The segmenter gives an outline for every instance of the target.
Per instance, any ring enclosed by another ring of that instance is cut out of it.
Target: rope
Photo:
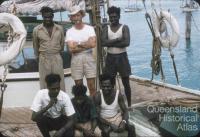
[[[8,68],[7,65],[4,65],[4,71],[3,75],[2,82],[0,85],[1,91],[0,106],[0,119],[1,117],[3,102],[4,93],[7,87],[7,84],[5,84],[6,80],[7,72]]]
[[[150,16],[147,12],[146,6],[145,4],[145,0],[143,0],[143,4],[145,8],[146,11],[145,18],[147,22],[153,37],[153,42],[152,57],[151,63],[152,71],[152,76],[151,80],[153,80],[154,74],[157,75],[158,75],[161,70],[161,77],[162,81],[165,81],[165,78],[162,67],[162,62],[160,58],[161,54],[161,48],[160,44],[161,44],[158,38],[155,37],[155,33],[153,27],[152,21]],[[158,16],[156,10],[153,11],[157,14],[155,15]]]
[[[152,72],[151,81],[153,80],[154,74],[157,75],[161,72],[161,79],[164,83],[165,82],[165,78],[164,73],[162,66],[162,62],[160,58],[161,54],[161,43],[159,39],[155,37],[155,34],[152,21],[151,18],[151,17],[147,12],[146,3],[145,5],[145,0],[143,0],[143,4],[146,12],[145,17],[151,32],[153,37],[153,42],[152,57],[151,64]],[[157,17],[158,17],[158,15],[155,9],[155,5],[151,0],[151,6]],[[161,10],[161,4],[159,0],[159,5]]]
[[[152,58],[151,62],[152,72],[152,76],[151,80],[153,80],[154,73],[156,75],[158,75],[161,71],[161,78],[164,83],[165,80],[164,72],[162,66],[162,62],[160,58],[161,54],[161,44],[162,44],[160,40],[161,39],[156,38],[155,35],[152,22],[151,17],[147,12],[146,6],[145,4],[145,0],[143,0],[143,4],[145,8],[146,12],[145,17],[153,37],[153,41]],[[179,85],[179,80],[177,71],[176,66],[174,59],[174,55],[170,47],[169,46],[169,50],[171,58],[173,62],[173,67],[174,69],[177,82]],[[155,5],[151,0],[151,6],[157,17],[158,17],[158,15],[155,9]],[[159,6],[161,10],[161,0],[159,0]],[[165,34],[166,35],[168,35],[168,31],[166,29]],[[162,23],[163,19],[163,17],[160,22],[160,24]]]
[[[6,81],[6,77],[8,72],[8,66],[6,63],[4,66],[4,71],[1,79],[2,83],[0,85],[1,92],[0,105],[0,119],[1,117],[2,111],[3,101],[4,93],[7,87]],[[7,45],[5,49],[6,50],[7,50],[11,43],[12,39],[11,34],[11,27],[9,27],[10,29],[9,29],[7,41],[8,41]]]
[[[0,105],[0,119],[1,117],[3,103],[4,91],[6,90],[7,86],[5,83],[6,81],[7,72],[8,68],[7,65],[4,65],[4,71],[2,79],[2,83],[0,84],[1,92]]]
[[[153,74],[158,75],[160,73],[161,67],[161,58],[160,60],[161,52],[161,48],[158,38],[154,38],[153,41],[152,57],[151,63],[152,71]]]

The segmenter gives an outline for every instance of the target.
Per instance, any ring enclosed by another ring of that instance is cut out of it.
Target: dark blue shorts
[[[123,52],[125,53],[116,54],[112,54],[108,53],[106,59],[106,60],[105,73],[109,74],[114,77],[114,75],[115,77],[118,71],[121,77],[126,77],[130,75],[131,75],[131,69],[128,59],[127,52]]]

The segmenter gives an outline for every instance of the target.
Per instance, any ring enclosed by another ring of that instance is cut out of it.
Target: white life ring
[[[161,46],[167,48],[171,48],[175,47],[178,43],[180,35],[180,32],[178,23],[175,17],[168,12],[166,11],[162,11],[161,10],[160,15],[156,15],[154,11],[151,15],[152,22],[153,24],[153,28],[155,35],[156,38],[160,38],[159,39],[161,43]],[[163,32],[163,30],[162,26],[167,27],[166,25],[161,23],[162,22],[164,21],[169,24],[172,30],[172,34],[167,36],[168,37],[163,37],[161,34],[161,27]]]
[[[20,53],[22,49],[26,39],[26,35],[27,33],[25,28],[23,24],[20,19],[16,16],[12,14],[8,13],[0,13],[0,24],[4,24],[9,25],[12,27],[14,36],[13,39],[13,41],[6,51],[4,51],[1,53],[0,54],[0,66],[8,63],[12,60]]]

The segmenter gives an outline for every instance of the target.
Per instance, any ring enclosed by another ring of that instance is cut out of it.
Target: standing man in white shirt
[[[59,75],[57,74],[50,74],[46,76],[45,80],[47,84],[47,89],[45,89],[39,90],[34,99],[33,103],[31,107],[32,113],[32,120],[36,122],[39,129],[44,137],[50,137],[49,131],[56,130],[54,137],[73,137],[74,135],[74,117],[75,111],[70,99],[70,98],[66,93],[61,90],[60,89],[60,83],[61,79]]]
[[[72,53],[71,66],[71,73],[72,77],[74,80],[76,85],[82,85],[83,83],[83,77],[85,76],[87,80],[87,85],[89,89],[90,93],[90,97],[91,96],[95,95],[95,87],[96,67],[96,63],[94,58],[92,54],[92,49],[96,47],[96,35],[93,27],[82,22],[82,18],[85,16],[85,12],[78,6],[74,6],[69,13],[70,20],[71,20],[74,25],[66,32],[66,37],[65,41],[67,44],[71,53]]]

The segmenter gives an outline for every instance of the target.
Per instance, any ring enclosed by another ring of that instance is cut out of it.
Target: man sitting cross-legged
[[[100,85],[102,90],[95,95],[94,99],[97,111],[97,114],[99,114],[98,119],[99,128],[103,131],[101,133],[103,137],[109,137],[109,135],[111,131],[116,132],[121,132],[125,130],[128,131],[128,137],[135,137],[135,130],[134,126],[129,124],[128,119],[128,111],[126,106],[122,95],[118,90],[116,91],[113,87],[111,83],[111,78],[109,75],[105,75],[105,74],[100,76]],[[119,107],[120,109],[120,114],[119,111]]]
[[[36,122],[39,129],[44,137],[50,137],[49,131],[56,130],[54,137],[74,137],[74,117],[75,111],[70,99],[70,98],[66,93],[61,90],[60,89],[60,83],[61,79],[59,75],[57,74],[50,74],[46,76],[45,80],[47,84],[47,89],[45,89],[39,90],[34,99],[33,103],[31,107],[32,113],[32,120]]]
[[[96,121],[97,116],[96,109],[92,99],[90,98],[86,95],[87,89],[87,87],[81,84],[82,85],[74,85],[72,89],[72,92],[74,96],[74,98],[72,98],[72,102],[74,106],[76,113],[77,123],[76,121],[75,128],[75,137],[79,137],[81,136],[88,137],[93,137],[100,136],[100,132],[99,128],[95,128],[97,127],[97,119]]]

